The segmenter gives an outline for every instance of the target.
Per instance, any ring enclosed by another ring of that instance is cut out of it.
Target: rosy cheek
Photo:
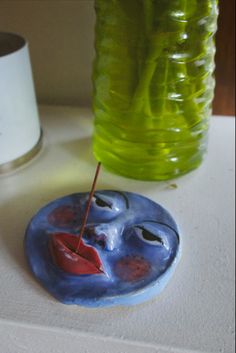
[[[51,212],[48,217],[48,222],[53,225],[55,226],[62,227],[73,225],[74,222],[75,224],[77,217],[77,215],[75,211],[72,207],[68,206],[60,206]]]
[[[115,274],[122,280],[126,282],[133,282],[138,281],[144,278],[149,275],[151,269],[151,265],[150,264],[147,260],[140,256],[128,256],[121,258],[115,265]]]

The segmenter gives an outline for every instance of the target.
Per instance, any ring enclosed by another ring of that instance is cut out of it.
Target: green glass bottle
[[[105,167],[114,172],[132,178],[146,180],[166,180],[186,173],[200,165],[207,146],[207,134],[215,83],[213,75],[215,49],[214,36],[217,26],[218,0],[95,0],[96,20],[96,36],[95,41],[96,55],[93,74],[93,84],[94,88],[93,107],[95,115],[93,145],[94,155]]]

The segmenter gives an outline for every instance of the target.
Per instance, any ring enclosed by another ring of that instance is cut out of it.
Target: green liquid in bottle
[[[214,40],[218,11],[216,0],[94,0],[97,18],[96,27],[96,57],[93,76],[94,92],[93,105],[95,116],[93,147],[95,157],[106,167],[116,173],[132,178],[146,180],[163,180],[172,178],[190,171],[200,165],[207,145],[207,133],[215,83],[213,76],[215,47]]]

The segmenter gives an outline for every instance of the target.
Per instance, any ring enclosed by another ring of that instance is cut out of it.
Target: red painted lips
[[[66,233],[55,233],[51,235],[50,242],[50,250],[56,265],[66,272],[76,275],[80,275],[99,274],[104,273],[102,266],[102,262],[95,248],[85,244],[82,239],[77,253],[76,249],[78,242],[78,237],[72,234]]]

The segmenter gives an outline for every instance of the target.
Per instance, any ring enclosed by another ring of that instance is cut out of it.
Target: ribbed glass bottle
[[[215,47],[214,36],[216,29],[218,10],[218,0],[95,0],[96,18],[96,36],[95,41],[96,55],[93,74],[94,95],[93,102],[95,117],[93,148],[95,156],[106,167],[113,172],[132,178],[146,180],[161,180],[170,179],[198,167],[202,160],[207,144],[207,133],[215,83],[213,76]]]

